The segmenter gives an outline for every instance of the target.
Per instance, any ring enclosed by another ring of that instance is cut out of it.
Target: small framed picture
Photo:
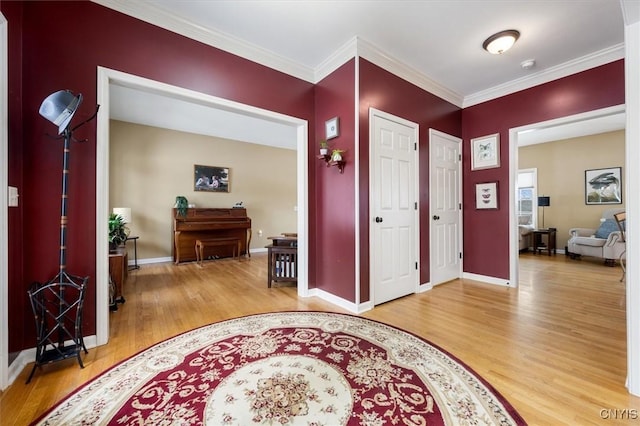
[[[499,133],[494,134],[477,138],[471,139],[471,170],[479,170],[500,167],[500,154]]]
[[[488,182],[484,183],[476,183],[476,209],[498,209],[498,182]]]
[[[337,137],[339,134],[339,121],[338,117],[335,117],[330,119],[325,122],[325,138],[328,140]]]
[[[601,169],[585,170],[585,204],[590,205],[617,204],[622,204],[622,187],[621,166]]]
[[[230,192],[230,170],[226,167],[194,165],[194,191],[217,192]]]

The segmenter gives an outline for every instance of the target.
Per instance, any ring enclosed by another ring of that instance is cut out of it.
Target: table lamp
[[[548,196],[538,196],[537,201],[538,207],[542,207],[542,229],[545,229],[544,222],[544,208],[550,206],[550,197]]]
[[[113,214],[115,214],[121,216],[123,220],[123,223],[128,224],[132,222],[131,209],[132,208],[122,207],[116,207],[112,210]]]

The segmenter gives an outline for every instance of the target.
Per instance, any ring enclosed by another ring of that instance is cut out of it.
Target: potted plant
[[[342,161],[343,157],[342,158],[342,154],[347,151],[340,149],[334,149],[332,150],[331,159],[332,161],[337,162]]]
[[[328,155],[328,142],[324,139],[323,138],[320,142],[320,155]]]
[[[182,196],[176,196],[175,206],[174,206],[177,210],[178,217],[179,216],[185,217],[187,212],[188,206],[188,201],[186,197]]]
[[[123,245],[127,239],[129,235],[129,230],[126,226],[124,220],[121,215],[116,214],[112,213],[109,215],[108,226],[108,232],[109,248],[111,252],[117,249],[117,247]]]

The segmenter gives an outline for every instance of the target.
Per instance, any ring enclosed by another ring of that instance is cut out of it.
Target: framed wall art
[[[230,192],[230,170],[226,167],[194,165],[194,191],[217,192]]]
[[[479,170],[500,167],[500,154],[499,133],[494,134],[477,138],[471,139],[471,170]]]
[[[335,117],[330,119],[325,122],[325,138],[328,140],[337,137],[339,134],[339,121],[338,117]]]
[[[617,204],[622,204],[622,190],[621,167],[585,170],[585,204],[590,205]]]
[[[484,183],[476,183],[476,209],[498,209],[498,182],[488,182]]]

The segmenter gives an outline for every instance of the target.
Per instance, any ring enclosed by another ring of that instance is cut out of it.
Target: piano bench
[[[231,237],[219,237],[221,238],[201,239],[197,239],[195,245],[196,259],[196,263],[201,267],[203,262],[204,249],[207,247],[224,246],[228,246],[232,247],[233,251],[233,257],[239,260],[239,256],[241,248],[241,242],[239,238]]]

